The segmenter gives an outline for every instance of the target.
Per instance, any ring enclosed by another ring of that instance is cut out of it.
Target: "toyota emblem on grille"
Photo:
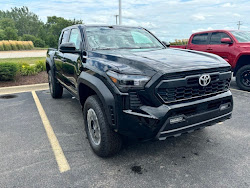
[[[202,74],[204,75],[201,75],[199,79],[199,83],[201,86],[205,86],[209,85],[210,81],[211,83],[211,79],[210,75],[206,74]]]

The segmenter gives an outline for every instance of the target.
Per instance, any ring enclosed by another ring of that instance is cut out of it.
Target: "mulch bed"
[[[48,83],[48,76],[46,71],[42,72],[41,72],[36,75],[26,76],[18,76],[17,75],[16,80],[12,81],[0,81],[0,87],[4,87],[15,86],[24,85],[37,84],[44,83]]]

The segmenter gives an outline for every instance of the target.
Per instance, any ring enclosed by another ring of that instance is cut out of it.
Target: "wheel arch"
[[[82,72],[79,77],[78,80],[78,94],[79,100],[82,106],[84,106],[84,104],[87,98],[92,95],[97,95],[101,102],[103,106],[105,113],[106,116],[110,125],[111,125],[113,129],[116,126],[115,121],[115,99],[112,93],[111,92],[103,82],[98,78],[85,72]]]
[[[46,60],[46,70],[48,74],[48,71],[52,69],[52,63],[51,59],[47,57]]]
[[[250,65],[250,54],[245,54],[243,55],[242,55],[238,58],[235,69],[234,70],[234,76],[235,76],[240,68],[246,65]]]

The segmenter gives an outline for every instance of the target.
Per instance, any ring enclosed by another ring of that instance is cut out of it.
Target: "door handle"
[[[60,59],[64,62],[66,62],[66,59],[64,58]]]
[[[207,48],[207,50],[214,50],[211,48]]]

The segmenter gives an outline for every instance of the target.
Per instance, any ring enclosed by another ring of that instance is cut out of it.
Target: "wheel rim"
[[[101,141],[101,137],[100,128],[96,113],[95,112],[91,107],[87,112],[87,121],[88,129],[91,139],[94,143],[94,144],[99,145]]]
[[[52,93],[52,79],[50,73],[48,75],[48,79],[49,85],[50,93]]]
[[[243,84],[248,87],[250,87],[250,70],[245,70],[241,75],[241,79]]]

